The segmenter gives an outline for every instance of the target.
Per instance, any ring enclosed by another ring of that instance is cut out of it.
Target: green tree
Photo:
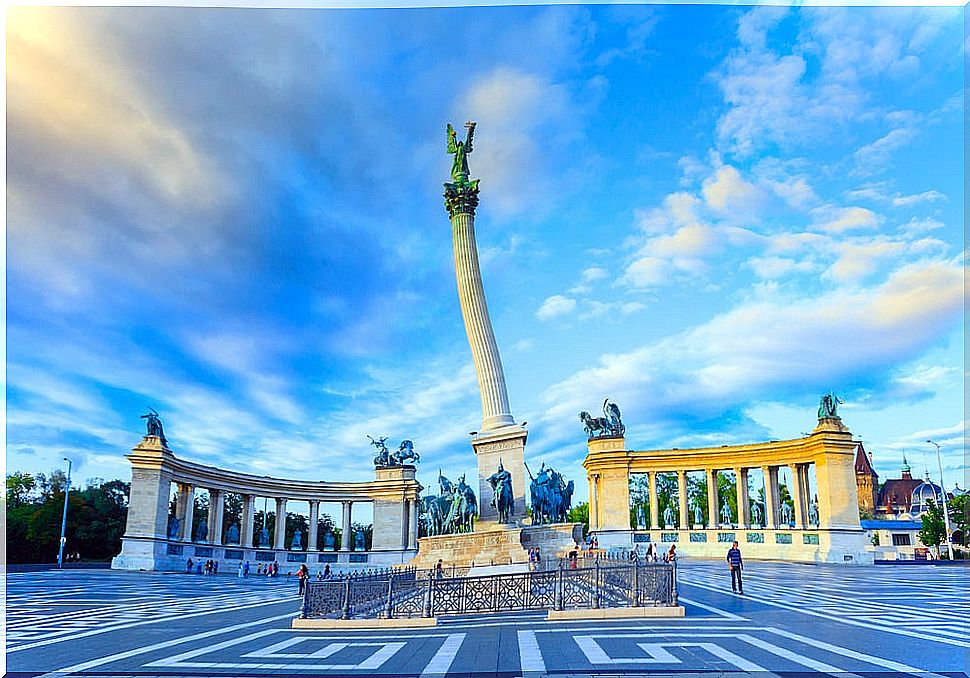
[[[28,473],[15,472],[6,476],[6,496],[8,507],[18,507],[28,502],[36,486],[36,480]]]
[[[960,543],[965,546],[968,544],[968,531],[970,531],[970,493],[953,497],[948,503],[951,525],[954,531],[960,533]]]
[[[930,548],[935,547],[937,551],[937,557],[940,557],[940,544],[945,540],[945,525],[942,510],[933,500],[927,500],[927,510],[921,515],[922,523],[922,527],[918,535],[923,544]]]
[[[584,539],[589,532],[589,506],[588,502],[583,502],[571,508],[567,513],[567,522],[572,522],[581,523],[583,527],[583,533]]]

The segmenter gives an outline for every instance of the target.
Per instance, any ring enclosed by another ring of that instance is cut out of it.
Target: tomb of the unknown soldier
[[[4,673],[15,678],[254,678],[261,676],[476,678],[667,676],[970,677],[970,495],[952,479],[967,472],[962,414],[964,246],[953,225],[963,203],[954,140],[962,127],[963,11],[926,15],[916,8],[457,6],[385,8],[20,8],[8,15],[8,357]]]

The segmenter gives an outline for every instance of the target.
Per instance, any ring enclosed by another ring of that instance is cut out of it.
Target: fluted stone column
[[[286,513],[287,498],[276,498],[276,517],[274,541],[274,549],[281,550],[286,548],[285,543]]]
[[[309,503],[309,527],[307,549],[309,551],[317,551],[319,512],[319,506],[320,502],[311,500]]]
[[[192,542],[192,530],[194,515],[194,505],[195,487],[189,484],[184,484],[184,497],[183,518],[181,526],[181,536],[182,540]]]
[[[748,471],[744,468],[734,468],[737,487],[736,493],[737,501],[737,523],[739,529],[747,529],[750,525],[750,517],[748,491]]]
[[[794,513],[795,529],[804,529],[806,521],[804,501],[802,484],[800,476],[800,464],[790,464],[789,467],[792,475],[791,488],[791,493],[794,506]]]
[[[762,470],[764,478],[765,490],[765,525],[766,529],[777,529],[778,525],[778,499],[779,495],[778,478],[778,468],[771,466],[763,466]]]
[[[720,516],[717,477],[718,472],[717,469],[706,469],[708,492],[708,509],[709,513],[708,520],[708,529],[717,529],[719,526],[719,520]]]
[[[352,514],[352,502],[348,501],[342,501],[342,534],[340,551],[351,551],[353,538],[351,534]]]
[[[678,528],[682,530],[689,529],[686,471],[680,469],[677,473],[678,479],[679,520]]]
[[[211,523],[208,535],[208,543],[215,545],[222,545],[223,541],[222,537],[224,517],[224,501],[225,493],[221,490],[209,489],[210,501],[210,515],[212,516]]]
[[[245,548],[252,548],[254,539],[253,530],[255,511],[255,495],[247,494],[242,496],[243,502],[240,531],[240,545]]]
[[[648,491],[649,499],[650,529],[659,529],[659,518],[657,492],[656,475],[656,471],[648,471]]]
[[[477,204],[477,189],[476,185],[474,206],[468,200],[456,205],[451,215],[453,234],[456,276],[461,310],[478,380],[483,413],[483,419],[480,431],[485,432],[515,424],[510,409],[501,359],[490,320],[481,277],[474,228],[474,209]]]
[[[599,529],[600,524],[599,515],[598,481],[598,474],[593,474],[591,477],[591,503],[589,516],[590,524],[590,529],[594,531]]]

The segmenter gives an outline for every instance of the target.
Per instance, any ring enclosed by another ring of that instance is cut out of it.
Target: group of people
[[[202,561],[194,562],[190,557],[186,564],[186,573],[189,574],[195,572],[195,574],[214,575],[218,574],[219,563],[215,560],[207,560],[203,563]]]
[[[542,569],[542,558],[540,548],[536,547],[529,549],[528,553],[529,571],[537,571]]]
[[[630,559],[638,561],[642,559],[645,562],[657,562],[661,561],[667,563],[677,562],[676,544],[672,544],[666,553],[662,553],[662,549],[652,543],[648,544],[645,554],[641,555],[639,543],[630,553]]]

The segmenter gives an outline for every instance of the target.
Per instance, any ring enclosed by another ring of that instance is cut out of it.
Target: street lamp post
[[[940,445],[929,438],[926,442],[935,446],[937,451],[941,485],[942,497],[942,505],[945,527],[945,534],[949,557],[952,562],[954,560],[954,556],[951,538],[951,533],[946,496],[940,449]]]
[[[63,556],[66,539],[65,533],[66,531],[66,520],[68,504],[68,497],[71,485],[71,477],[72,461],[67,458],[63,458],[68,464],[68,469],[62,518],[60,542],[58,557],[58,568],[63,568]]]

